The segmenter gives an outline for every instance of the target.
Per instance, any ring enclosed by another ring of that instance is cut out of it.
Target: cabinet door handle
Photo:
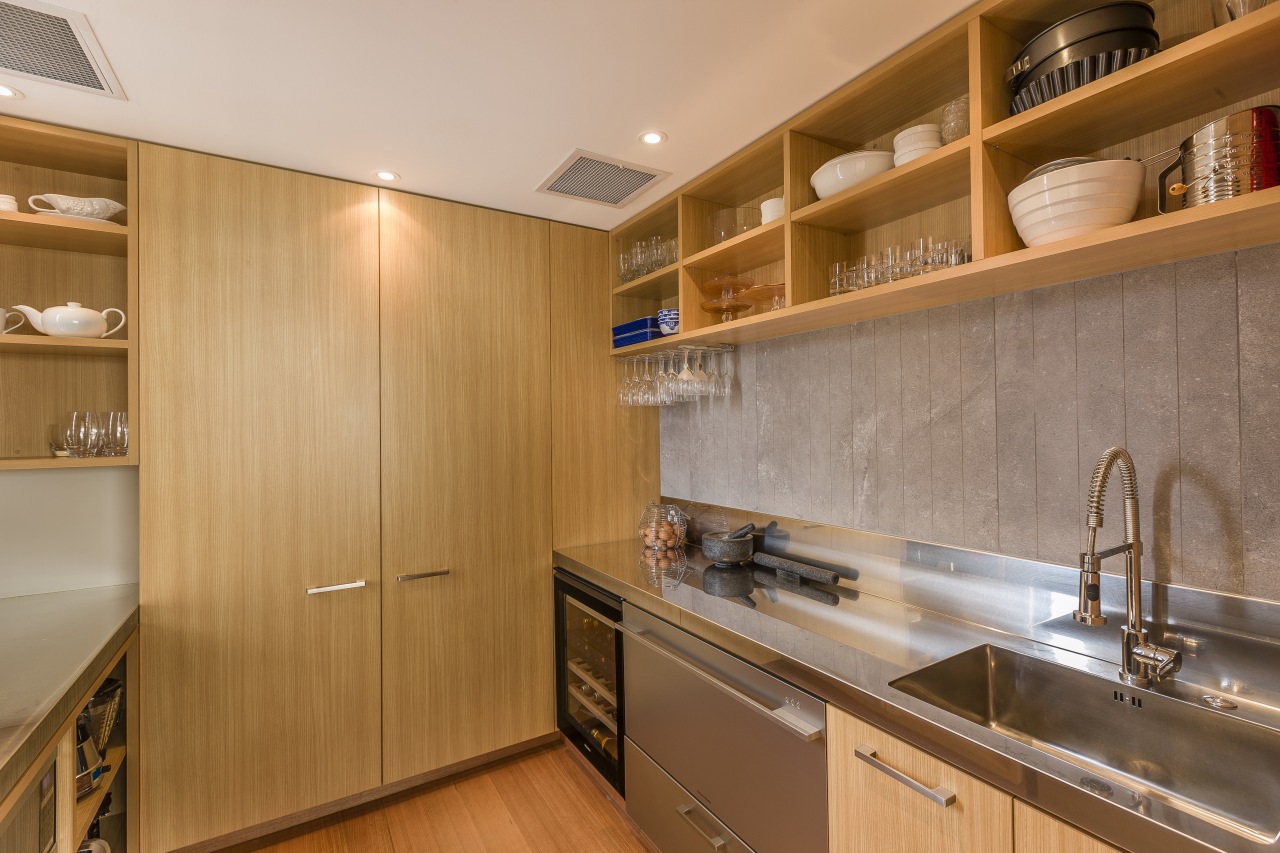
[[[356,581],[332,585],[311,587],[306,588],[306,594],[311,595],[349,589],[361,588],[366,586],[366,580]]]
[[[403,582],[441,576],[450,575],[450,569],[444,569],[442,570],[405,574],[401,574],[396,577],[397,582]]]
[[[716,851],[720,851],[724,850],[727,844],[726,840],[718,835],[710,835],[702,830],[694,821],[692,817],[693,807],[689,805],[678,805],[676,810],[689,826]]]
[[[857,758],[922,795],[943,808],[947,808],[956,802],[956,795],[951,791],[941,786],[931,789],[889,766],[877,758],[875,750],[865,745],[859,745],[855,751]]]

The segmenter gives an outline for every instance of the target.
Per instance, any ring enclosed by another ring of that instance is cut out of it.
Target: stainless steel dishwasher
[[[825,702],[759,668],[627,603],[623,605],[624,681],[628,704],[624,747],[627,811],[663,853],[755,851],[759,853],[825,853],[827,849]]]

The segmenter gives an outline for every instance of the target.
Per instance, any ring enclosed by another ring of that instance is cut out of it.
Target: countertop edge
[[[14,787],[52,740],[58,737],[63,725],[76,709],[76,705],[105,673],[105,669],[115,655],[123,648],[140,623],[140,608],[136,604],[133,609],[98,647],[71,679],[61,695],[50,700],[44,714],[25,736],[20,744],[0,766],[0,802],[9,797]],[[0,822],[6,816],[0,814]]]

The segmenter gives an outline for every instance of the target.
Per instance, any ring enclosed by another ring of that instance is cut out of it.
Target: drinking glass
[[[76,411],[66,413],[63,423],[67,455],[73,458],[88,458],[94,456],[99,442],[99,432],[96,413]]]
[[[665,241],[659,236],[653,236],[649,242],[649,272],[654,272],[662,268],[666,265],[666,250]]]
[[[677,263],[679,259],[678,240],[675,236],[666,241],[666,261],[667,265]]]
[[[854,288],[850,286],[850,264],[845,261],[837,261],[831,265],[829,277],[829,295],[834,296]]]
[[[880,251],[877,269],[877,282],[882,283],[887,283],[899,280],[902,276],[902,254],[899,246],[891,246]]]
[[[68,457],[67,442],[67,426],[63,423],[49,425],[48,432],[49,444],[52,455],[56,457]]]
[[[970,129],[969,114],[970,110],[969,96],[966,94],[948,103],[944,108],[941,124],[941,132],[943,144],[948,144],[969,135]]]
[[[632,259],[630,253],[623,253],[619,255],[619,278],[622,283],[626,283],[630,281],[634,278],[632,263]]]
[[[105,426],[102,455],[114,457],[123,457],[128,455],[128,417],[126,412],[109,412]]]

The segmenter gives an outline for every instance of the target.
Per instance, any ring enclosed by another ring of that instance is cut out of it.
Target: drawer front
[[[624,739],[627,812],[662,853],[751,853],[750,848],[728,829],[629,739]]]
[[[827,849],[827,820],[825,710],[821,702],[756,668],[652,617],[647,622],[629,615],[623,620],[627,735],[662,768],[758,853],[824,853]]]
[[[831,844],[832,853],[917,853],[922,850],[931,853],[1013,853],[1011,797],[946,763],[840,710],[830,707],[828,729],[830,750]]]

